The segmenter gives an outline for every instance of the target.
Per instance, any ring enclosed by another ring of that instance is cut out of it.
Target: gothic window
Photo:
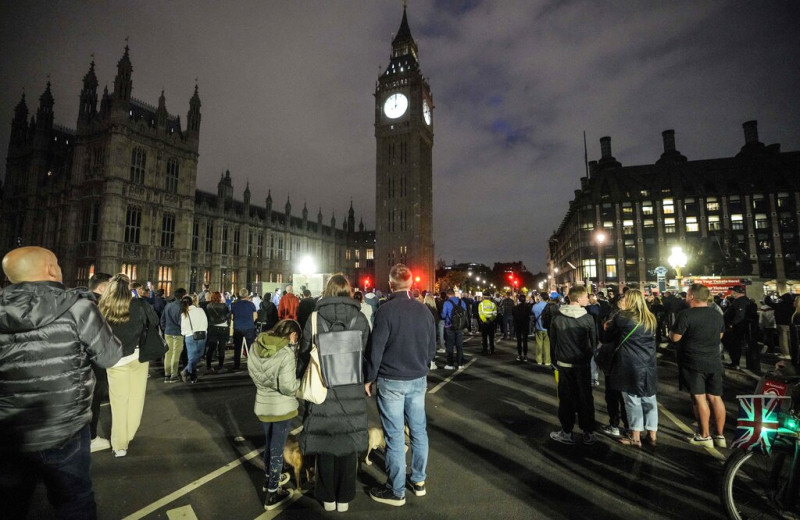
[[[104,151],[102,147],[94,149],[92,153],[92,176],[95,177],[101,176],[103,174],[104,160]]]
[[[263,256],[263,235],[260,233],[258,233],[257,238],[257,247],[256,256],[260,258]]]
[[[166,248],[173,248],[175,240],[175,214],[165,213],[162,218],[161,243],[161,247]]]
[[[81,242],[93,242],[97,240],[98,236],[99,208],[99,202],[93,202],[87,207],[85,207],[82,213],[81,234]]]
[[[157,287],[163,290],[165,294],[172,294],[173,274],[173,267],[169,266],[159,266],[158,270],[158,274]]]
[[[172,158],[167,161],[165,183],[165,188],[167,192],[175,194],[178,190],[179,172],[179,164],[177,159]]]
[[[140,147],[134,147],[132,151],[130,171],[130,182],[139,185],[143,185],[145,177],[146,154],[145,150]]]
[[[137,280],[137,265],[133,264],[123,263],[121,267],[120,272],[126,275],[131,280]]]
[[[199,243],[199,224],[196,220],[193,222],[192,235],[192,243],[191,247],[192,251],[198,251]]]
[[[209,221],[206,226],[205,249],[205,253],[211,253],[213,250],[213,224]]]
[[[222,233],[222,254],[227,254],[228,252],[228,228],[227,226],[223,226]]]
[[[134,206],[128,206],[126,214],[126,219],[124,239],[124,243],[135,244],[140,244],[141,216],[141,209]]]

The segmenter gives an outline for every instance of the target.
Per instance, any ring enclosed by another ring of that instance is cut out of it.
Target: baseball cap
[[[745,294],[746,292],[746,288],[742,285],[736,285],[731,288],[731,291],[737,293],[741,294]]]

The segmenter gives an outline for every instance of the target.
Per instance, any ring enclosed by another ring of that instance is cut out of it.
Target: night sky
[[[624,165],[654,163],[662,152],[661,131],[675,129],[677,149],[691,160],[734,156],[744,143],[742,122],[757,119],[762,143],[780,143],[782,151],[800,150],[800,2],[771,2],[454,1],[409,0],[409,25],[419,48],[422,73],[428,77],[434,97],[434,236],[437,260],[464,262],[522,261],[534,272],[544,268],[547,238],[558,227],[585,171],[583,131],[587,136],[589,160],[600,159],[599,137],[611,136],[614,156]],[[128,37],[133,70],[133,96],[155,106],[163,88],[169,113],[180,115],[183,127],[197,77],[202,106],[198,189],[214,192],[221,172],[230,168],[237,200],[249,179],[253,203],[262,204],[269,188],[278,209],[290,195],[294,214],[299,215],[305,200],[313,220],[321,206],[326,224],[334,212],[340,226],[351,201],[368,229],[374,229],[375,185],[374,90],[378,75],[388,65],[392,38],[402,19],[402,0],[325,1],[8,1],[0,3],[0,150],[5,158],[13,110],[24,89],[32,114],[49,76],[55,100],[56,123],[74,129],[83,77],[94,54],[98,80],[110,90]]]

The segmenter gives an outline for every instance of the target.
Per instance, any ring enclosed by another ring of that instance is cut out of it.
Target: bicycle
[[[727,517],[733,520],[768,518],[800,519],[800,412],[797,408],[800,403],[800,377],[787,377],[777,373],[770,373],[760,381],[755,394],[736,396],[739,400],[739,416],[737,420],[737,436],[731,446],[734,450],[725,463],[720,492],[720,498]]]

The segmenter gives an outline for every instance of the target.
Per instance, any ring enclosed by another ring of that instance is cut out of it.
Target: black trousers
[[[517,345],[518,355],[521,356],[527,357],[528,349],[528,337],[529,331],[526,322],[525,324],[515,323],[514,327],[515,331]]]
[[[586,433],[591,432],[595,429],[595,419],[594,406],[591,382],[591,373],[590,364],[568,368],[558,366],[558,372],[559,379],[558,386],[558,394],[559,400],[558,415],[563,431],[568,433],[572,431],[575,424],[575,418],[577,413],[579,427]]]
[[[257,333],[255,328],[242,330],[240,329],[234,329],[233,340],[234,360],[233,369],[237,371],[240,367],[243,338],[246,340],[247,348],[249,349],[250,344],[256,339]]]
[[[495,330],[496,324],[495,320],[490,322],[479,322],[479,325],[482,338],[482,353],[490,352],[494,352],[495,348]]]
[[[354,500],[356,491],[356,479],[358,459],[358,454],[354,453],[338,456],[320,452],[317,456],[317,467],[315,495],[318,500],[326,502],[348,503]]]
[[[732,364],[737,366],[739,365],[746,339],[744,334],[735,329],[728,329],[723,336],[722,341],[724,348],[728,351]]]
[[[621,392],[610,387],[608,383],[608,378],[606,378],[605,385],[605,398],[609,420],[609,424],[618,428],[621,420],[623,426],[627,429],[629,424],[622,394]]]
[[[98,434],[97,430],[100,417],[101,407],[101,403],[108,400],[108,382],[106,370],[97,366],[92,363],[92,369],[94,373],[96,381],[93,393],[91,408],[92,416],[90,424],[90,429],[91,439],[96,438]],[[111,414],[108,412],[107,417],[106,437],[110,439],[111,425]]]
[[[226,345],[229,337],[229,331],[228,327],[223,327],[211,325],[208,329],[208,335],[206,343],[206,352],[205,359],[207,368],[211,367],[213,358],[215,353],[218,361],[218,368],[222,368],[224,363]]]

